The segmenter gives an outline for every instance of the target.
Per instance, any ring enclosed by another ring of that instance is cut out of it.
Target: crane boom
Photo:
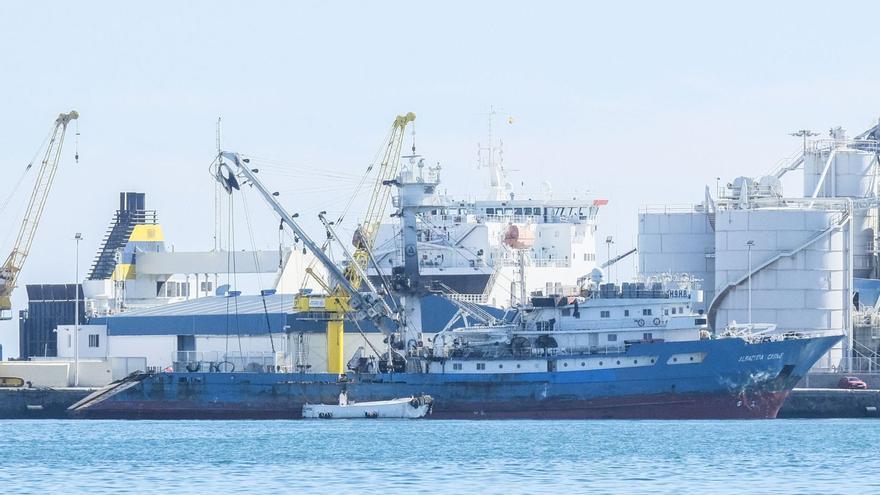
[[[394,120],[376,176],[376,178],[364,220],[358,228],[353,239],[355,248],[353,258],[361,270],[357,270],[352,264],[346,268],[345,275],[350,284],[356,288],[361,286],[361,272],[367,268],[369,257],[369,251],[373,248],[383,216],[391,197],[391,189],[383,184],[388,181],[394,179],[399,171],[401,149],[407,124],[415,120],[415,114],[410,112],[404,115],[398,115]]]
[[[23,266],[30,251],[57,169],[60,159],[65,133],[69,122],[78,118],[79,114],[75,110],[68,113],[60,113],[55,122],[51,137],[48,142],[32,193],[19,232],[12,250],[5,262],[0,269],[0,320],[8,320],[12,318],[11,306],[11,295]]]
[[[247,167],[247,159],[235,153],[222,151],[221,156],[235,163],[235,170],[224,171],[225,164],[220,165],[217,171],[217,179],[229,192],[240,187],[239,177],[255,188],[272,209],[280,216],[282,222],[293,230],[306,247],[328,271],[332,280],[349,300],[348,304],[355,314],[353,316],[358,319],[371,319],[381,330],[388,331],[396,330],[397,324],[393,312],[382,298],[374,292],[361,293],[349,280],[344,273],[310,236],[295,221],[296,215],[292,215],[282,206],[273,193],[268,190],[257,177],[255,171]]]

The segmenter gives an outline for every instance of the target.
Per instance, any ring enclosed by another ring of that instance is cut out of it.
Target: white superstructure
[[[447,206],[421,213],[419,217],[419,268],[422,279],[434,280],[457,292],[456,296],[469,301],[504,308],[524,303],[527,295],[574,293],[577,289],[574,282],[597,266],[596,239],[598,209],[608,200],[588,198],[554,199],[549,190],[539,199],[519,197],[508,182],[500,157],[500,150],[493,145],[490,125],[489,145],[480,149],[480,168],[488,169],[488,190],[485,199],[467,199],[444,196],[437,190],[437,203]],[[401,264],[400,226],[395,222],[381,225],[373,251],[378,264],[385,276],[390,276],[391,267]],[[424,159],[416,155],[408,157],[412,170],[424,170]],[[378,273],[372,266],[369,272],[374,279]]]

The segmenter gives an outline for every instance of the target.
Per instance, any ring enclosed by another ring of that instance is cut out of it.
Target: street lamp
[[[607,236],[605,241],[607,248],[607,254],[606,263],[611,260],[610,252],[611,246],[614,242],[613,240],[613,236]],[[612,265],[608,264],[608,282],[612,282],[611,273]]]
[[[755,244],[754,240],[747,241],[748,259],[748,290],[748,316],[749,326],[750,332],[753,328],[752,311],[752,285],[751,281],[752,275],[752,261],[751,254],[752,248]]]
[[[75,292],[74,325],[74,335],[73,339],[75,368],[74,371],[74,387],[78,386],[79,370],[79,292],[79,245],[83,237],[81,233],[77,232],[74,237],[76,243],[75,282],[74,286]]]
[[[805,157],[806,153],[807,143],[807,138],[817,136],[820,134],[807,129],[802,129],[790,134],[793,137],[803,137],[803,156]]]

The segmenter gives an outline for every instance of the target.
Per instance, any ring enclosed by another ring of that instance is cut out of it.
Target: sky
[[[486,139],[488,107],[497,109],[496,133],[504,142],[504,160],[515,188],[528,197],[549,181],[555,197],[589,195],[610,200],[600,215],[599,239],[615,236],[614,251],[623,252],[636,243],[638,207],[648,204],[684,204],[702,201],[704,186],[739,176],[763,175],[801,146],[789,133],[802,128],[824,132],[838,124],[857,134],[880,117],[880,67],[872,59],[880,38],[876,26],[880,5],[870,2],[530,2],[101,2],[0,2],[0,201],[12,198],[0,217],[0,258],[9,251],[32,181],[13,189],[59,112],[75,109],[82,115],[66,141],[58,173],[14,300],[15,310],[26,307],[23,286],[30,283],[73,283],[76,269],[74,234],[82,231],[80,272],[89,267],[122,191],[146,192],[148,207],[158,209],[168,242],[181,251],[213,248],[214,186],[207,170],[216,152],[216,121],[221,116],[223,148],[269,159],[265,179],[318,236],[317,211],[340,212],[380,145],[395,114],[416,112],[415,137],[418,152],[442,167],[443,188],[457,196],[484,195],[487,175],[477,168],[477,143]],[[241,219],[235,221],[238,242],[268,248],[277,245],[277,221],[255,197],[248,206],[252,237]],[[5,356],[17,355],[17,321],[0,323],[0,340]],[[621,267],[619,276],[632,275],[632,267]],[[786,190],[800,193],[797,181]]]

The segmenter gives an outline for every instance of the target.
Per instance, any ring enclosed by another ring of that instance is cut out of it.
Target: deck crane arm
[[[373,249],[383,215],[391,198],[391,189],[383,184],[396,177],[399,171],[400,155],[406,127],[411,122],[415,120],[415,114],[411,112],[404,115],[397,115],[392,125],[379,166],[373,188],[364,219],[354,235],[353,241],[355,248],[353,258],[361,270],[357,270],[354,265],[350,265],[346,268],[345,275],[348,281],[356,288],[360,286],[362,277],[359,271],[366,270],[369,259],[369,251]]]
[[[622,254],[616,256],[606,261],[600,265],[599,269],[604,269],[617,263],[627,257],[637,252],[638,248],[631,248],[631,249]]]
[[[615,264],[638,251],[638,248],[632,248],[624,253],[607,260],[598,266],[599,270],[603,270]],[[590,278],[592,274],[587,274],[582,276],[577,279],[577,283],[579,286],[581,285]]]
[[[238,153],[222,152],[221,156],[231,161],[234,165],[234,170],[224,163],[217,167],[216,178],[230,194],[235,189],[240,189],[240,184],[246,184],[255,188],[272,209],[280,216],[282,222],[288,226],[296,234],[306,247],[327,270],[331,278],[331,286],[337,286],[337,294],[328,294],[328,298],[348,298],[347,303],[351,310],[351,317],[358,319],[369,319],[384,332],[389,333],[397,330],[397,317],[381,296],[374,292],[359,292],[346,275],[309,235],[296,222],[296,214],[291,215],[280,203],[274,194],[265,187],[256,175],[256,169],[249,168],[247,158],[241,157]]]
[[[58,116],[46,148],[33,190],[18,234],[13,249],[0,269],[0,320],[10,320],[12,316],[11,294],[15,287],[19,275],[30,251],[57,169],[60,159],[64,137],[68,124],[79,117],[78,112],[72,111]]]

